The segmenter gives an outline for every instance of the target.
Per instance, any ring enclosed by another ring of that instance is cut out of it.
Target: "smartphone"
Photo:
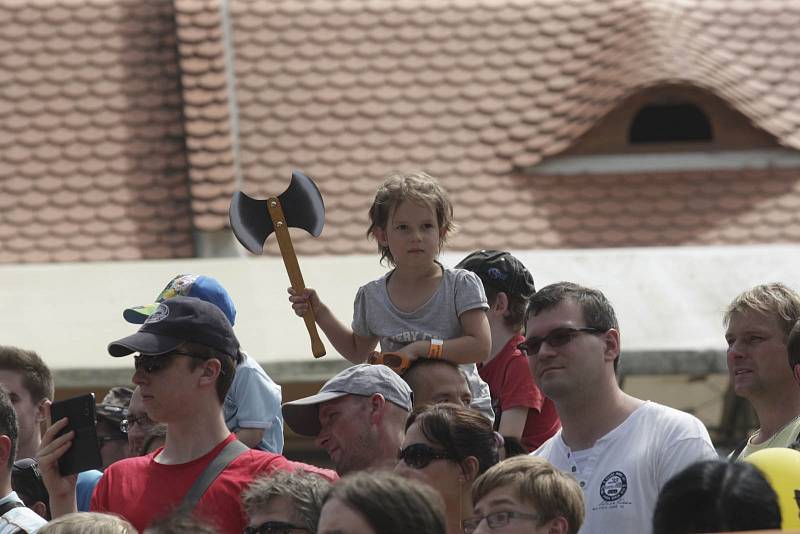
[[[67,416],[69,421],[67,426],[59,432],[58,437],[72,430],[76,432],[71,446],[58,461],[60,474],[64,476],[78,473],[83,471],[102,468],[102,462],[95,424],[95,397],[93,393],[84,395],[60,401],[53,402],[51,406],[51,424]]]

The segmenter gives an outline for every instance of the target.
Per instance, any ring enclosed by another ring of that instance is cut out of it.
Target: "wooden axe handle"
[[[270,217],[271,217],[281,253],[292,287],[296,292],[301,293],[305,288],[303,279],[280,202],[277,198],[273,197],[267,200],[267,205]],[[325,348],[318,334],[316,326],[314,312],[309,302],[309,309],[303,316],[311,341],[314,358],[320,358],[326,354]]]

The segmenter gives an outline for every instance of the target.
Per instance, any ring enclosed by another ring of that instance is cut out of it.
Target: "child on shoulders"
[[[376,240],[382,260],[395,267],[384,276],[361,287],[355,298],[352,327],[348,327],[337,319],[313,289],[308,288],[300,295],[289,288],[290,300],[297,315],[304,316],[310,303],[314,309],[317,323],[337,351],[353,363],[364,363],[380,342],[380,351],[399,353],[411,361],[421,357],[440,358],[462,365],[470,380],[474,407],[493,420],[488,386],[479,378],[475,364],[488,358],[491,346],[491,337],[486,312],[488,305],[481,280],[469,270],[443,268],[437,258],[449,232],[454,229],[453,208],[443,188],[425,172],[393,173],[378,190],[369,212],[370,222],[366,235]]]

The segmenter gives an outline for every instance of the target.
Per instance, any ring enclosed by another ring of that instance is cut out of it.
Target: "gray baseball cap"
[[[318,413],[320,404],[332,400],[348,395],[371,396],[376,393],[380,394],[388,401],[410,412],[412,408],[413,393],[407,383],[386,365],[358,364],[345,369],[327,381],[317,394],[282,404],[282,410],[285,422],[296,434],[314,437],[320,433],[320,425]]]

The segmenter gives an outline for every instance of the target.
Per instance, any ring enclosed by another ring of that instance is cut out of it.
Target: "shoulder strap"
[[[729,462],[736,462],[738,457],[747,445],[749,439],[749,435],[739,443],[729,457]]]
[[[187,510],[193,510],[205,492],[222,471],[235,459],[250,449],[239,440],[235,439],[226,445],[208,465],[196,480],[183,499],[181,503],[180,508]]]
[[[23,503],[16,501],[10,501],[0,505],[0,516],[4,515],[11,510],[18,507],[24,507]]]

